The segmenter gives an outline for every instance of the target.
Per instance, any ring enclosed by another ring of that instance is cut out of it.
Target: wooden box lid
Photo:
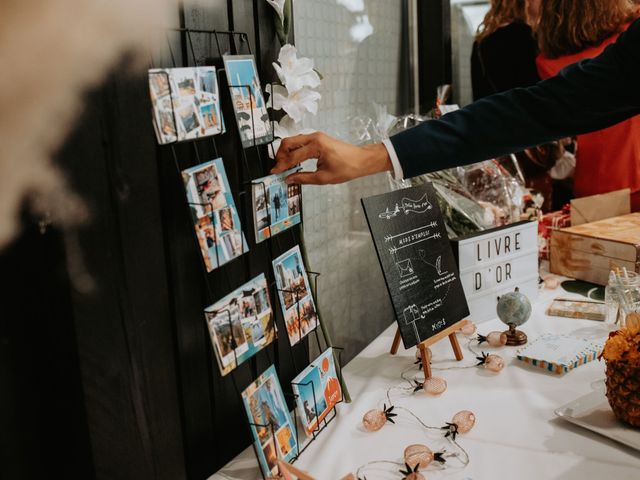
[[[630,261],[637,261],[640,244],[640,212],[625,215],[557,230],[552,232],[552,248],[577,250],[603,256],[624,259]]]

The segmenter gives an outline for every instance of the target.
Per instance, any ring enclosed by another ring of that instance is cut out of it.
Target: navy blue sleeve
[[[620,37],[599,56],[568,67],[554,77],[528,88],[518,88],[481,99],[460,110],[446,115],[440,120],[429,121],[393,136],[391,140],[407,178],[430,172],[486,160],[561,138],[603,129],[640,113],[640,20],[636,20]]]

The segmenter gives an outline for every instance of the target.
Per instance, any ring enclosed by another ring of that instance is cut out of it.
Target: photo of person
[[[236,303],[229,306],[229,316],[232,328],[232,332],[233,338],[235,342],[235,348],[239,351],[245,351],[247,347],[247,341],[242,324],[240,315],[240,311]]]
[[[268,300],[267,281],[264,274],[260,274],[252,280],[241,286],[205,309],[205,317],[220,370],[222,375],[226,375],[242,363],[273,342],[276,337],[276,329],[273,319],[273,314]]]
[[[244,148],[254,145],[259,145],[273,141],[272,127],[266,107],[257,72],[253,55],[225,55],[223,58],[228,82],[230,86],[232,101],[242,142]]]
[[[300,213],[301,197],[301,190],[300,185],[288,185],[287,189],[288,207],[288,216],[293,216]]]
[[[215,338],[215,346],[221,357],[225,358],[232,355],[234,349],[233,342],[233,337],[230,324],[227,322],[219,318],[217,314],[206,313],[207,317],[209,321],[208,324],[213,337]]]
[[[253,181],[252,189],[253,211],[256,243],[262,242],[268,238],[296,225],[301,222],[301,188],[297,185],[286,185],[285,177],[297,170],[293,169],[286,172],[267,176]]]
[[[203,120],[204,128],[207,129],[215,128],[218,124],[217,113],[213,104],[208,104],[206,105],[201,105],[200,110],[201,116]]]
[[[285,219],[288,215],[287,199],[285,185],[278,183],[270,186],[268,191],[269,195],[269,205],[272,223],[276,223]]]
[[[220,179],[219,179],[215,165],[211,164],[203,168],[193,172],[198,199],[203,212],[209,213],[213,210],[217,210],[226,206],[226,201]]]
[[[275,441],[277,452],[282,460],[289,461],[297,455],[298,449],[296,437],[293,432],[294,424],[288,410],[275,368],[272,364],[267,370],[263,373],[242,392],[242,398],[254,439],[257,443],[257,451],[262,471],[266,475],[270,475],[272,467],[267,458],[267,454],[271,455],[270,451],[263,447]]]
[[[235,229],[233,219],[233,212],[230,207],[226,207],[221,209],[216,212],[219,221],[218,225],[220,230],[223,232],[231,231]]]
[[[295,247],[286,254],[274,261],[274,268],[278,282],[278,287],[284,300],[284,305],[286,310],[292,307],[295,303],[303,300],[308,294],[306,273],[303,266],[300,252],[298,247]]]
[[[259,288],[253,292],[254,300],[258,314],[262,314],[266,311],[271,309],[268,293],[266,288]]]
[[[239,302],[240,308],[240,312],[243,319],[251,318],[257,316],[257,311],[255,301],[253,295],[249,295],[241,298]]]
[[[200,91],[208,93],[214,95],[218,94],[216,73],[214,68],[200,68],[198,69],[200,84]]]
[[[207,215],[199,218],[195,226],[199,245],[205,264],[207,271],[211,271],[214,264],[217,264],[216,253],[216,248],[217,236],[214,228],[211,222],[211,218]]]

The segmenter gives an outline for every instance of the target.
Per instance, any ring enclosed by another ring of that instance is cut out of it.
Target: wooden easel
[[[418,344],[417,347],[420,351],[421,361],[425,379],[430,378],[432,374],[427,352],[427,348],[442,339],[448,335],[456,360],[461,361],[463,358],[463,354],[457,338],[455,334],[458,331],[468,323],[468,320],[461,320],[431,337]],[[401,339],[399,327],[396,331],[395,336],[390,351],[392,355],[396,355]]]

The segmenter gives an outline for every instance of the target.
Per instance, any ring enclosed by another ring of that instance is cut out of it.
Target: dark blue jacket
[[[619,38],[598,57],[575,64],[561,71],[559,75],[528,88],[520,88],[483,98],[458,111],[446,115],[440,120],[427,122],[392,137],[391,140],[407,178],[425,173],[486,160],[561,138],[603,129],[640,113],[640,20],[636,20]]]

